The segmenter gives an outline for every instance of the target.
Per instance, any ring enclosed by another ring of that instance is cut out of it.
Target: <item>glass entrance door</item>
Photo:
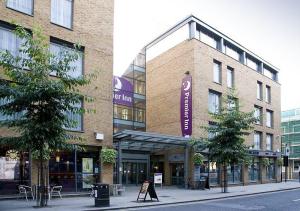
[[[184,164],[182,163],[172,163],[174,164],[170,164],[171,170],[171,179],[172,177],[171,184],[174,185],[178,185],[180,186],[184,184]]]
[[[145,163],[126,162],[125,162],[122,163],[123,167],[122,182],[124,184],[141,184],[147,177],[147,164]]]

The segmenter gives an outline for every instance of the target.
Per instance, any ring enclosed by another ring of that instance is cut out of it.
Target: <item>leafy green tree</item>
[[[249,130],[251,130],[253,124],[257,119],[254,117],[253,112],[244,112],[240,111],[239,104],[235,95],[233,92],[229,93],[227,98],[224,99],[221,107],[218,113],[211,113],[214,122],[214,126],[210,126],[202,127],[210,134],[212,134],[212,138],[208,139],[209,140],[202,139],[198,141],[191,143],[198,151],[202,149],[208,149],[209,155],[209,159],[218,163],[222,168],[222,183],[221,181],[222,192],[227,192],[228,183],[227,178],[227,166],[231,164],[235,164],[243,162],[244,160],[248,158],[248,151],[249,147],[244,144],[244,137],[249,135]]]
[[[13,54],[8,51],[0,51],[0,58],[1,79],[0,84],[0,98],[4,103],[0,107],[0,112],[8,117],[6,120],[0,122],[0,127],[5,127],[15,131],[15,136],[0,136],[0,144],[10,145],[19,150],[26,150],[31,151],[34,158],[38,159],[40,180],[40,206],[47,206],[47,201],[45,192],[44,169],[46,165],[44,161],[49,159],[51,153],[59,149],[66,149],[72,147],[68,143],[69,139],[83,140],[81,138],[67,132],[64,128],[73,128],[77,123],[67,118],[66,112],[79,113],[84,112],[84,109],[73,106],[84,100],[92,100],[80,92],[80,87],[87,85],[95,76],[95,74],[86,75],[75,78],[69,75],[70,72],[75,71],[75,67],[71,64],[80,57],[79,47],[75,45],[75,51],[71,51],[63,50],[57,54],[52,54],[49,50],[49,43],[39,28],[35,27],[31,33],[26,30],[21,26],[17,26],[14,32],[22,44],[17,55]]]

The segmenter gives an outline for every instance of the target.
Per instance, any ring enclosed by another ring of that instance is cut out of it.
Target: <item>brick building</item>
[[[108,165],[103,166],[99,160],[102,146],[112,146],[112,104],[113,44],[113,30],[114,0],[91,1],[81,0],[9,0],[0,2],[0,49],[16,52],[19,44],[18,39],[11,33],[14,28],[10,21],[15,21],[30,30],[35,26],[40,26],[49,40],[50,47],[50,51],[56,52],[63,48],[72,50],[74,44],[79,42],[82,46],[82,55],[76,63],[77,72],[72,73],[76,76],[90,73],[97,70],[101,71],[98,78],[82,90],[83,93],[87,93],[95,98],[95,102],[91,103],[82,102],[81,107],[96,109],[96,114],[88,113],[82,115],[76,114],[70,114],[68,116],[79,123],[76,127],[67,129],[87,139],[86,141],[79,144],[85,147],[86,151],[82,152],[76,150],[79,143],[73,142],[73,151],[67,152],[57,152],[53,154],[49,162],[49,184],[61,184],[63,187],[63,191],[80,191],[90,187],[90,184],[98,180],[110,183],[112,182],[112,166]],[[31,158],[28,152],[17,152],[13,149],[6,146],[0,146],[0,194],[4,194],[15,193],[17,184],[24,184],[33,185],[37,183],[37,177],[36,164]],[[10,132],[3,128],[0,129],[1,137],[6,135]],[[96,140],[95,133],[98,133],[102,138]],[[0,115],[0,119],[5,119],[5,116]],[[94,89],[97,85],[98,89]]]
[[[250,165],[234,164],[228,167],[227,172],[230,184],[241,184],[275,182],[280,181],[280,169],[275,161],[280,157],[280,85],[278,81],[278,69],[249,50],[215,29],[193,16],[189,16],[185,19],[151,42],[142,50],[144,79],[146,88],[144,96],[146,117],[144,121],[146,128],[146,132],[138,132],[134,133],[129,131],[121,132],[115,124],[115,131],[116,148],[121,147],[124,154],[118,168],[120,173],[118,182],[129,183],[138,183],[140,178],[148,176],[152,177],[155,172],[163,172],[163,182],[168,185],[181,185],[190,181],[196,181],[202,176],[209,177],[210,185],[220,185],[220,170],[214,161],[205,160],[204,165],[200,167],[194,166],[191,160],[193,152],[188,147],[186,140],[178,138],[183,136],[187,137],[206,138],[210,136],[200,127],[214,124],[209,112],[217,112],[221,105],[221,98],[225,97],[232,88],[236,89],[238,100],[242,110],[248,112],[255,110],[255,115],[258,119],[251,134],[245,138],[252,159]],[[126,121],[130,122],[136,116],[117,115],[121,113],[127,113],[136,106],[135,101],[132,106],[123,106],[121,112],[116,112],[114,120],[128,127]],[[131,82],[134,76],[134,71],[140,68],[138,56],[123,75],[122,78]],[[182,88],[193,90],[189,93],[191,102],[189,107],[181,108]],[[190,110],[191,119],[185,120],[181,116],[181,109]],[[268,167],[262,164],[262,158],[266,158],[270,161]],[[137,97],[137,89],[133,88],[133,98]],[[186,127],[190,127],[189,131],[182,131]],[[115,102],[115,108],[119,102]],[[131,127],[125,129],[136,129]],[[189,74],[188,79],[185,73]],[[138,167],[143,164],[143,168]]]

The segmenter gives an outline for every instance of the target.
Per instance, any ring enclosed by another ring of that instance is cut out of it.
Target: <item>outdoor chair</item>
[[[55,195],[60,197],[62,199],[61,193],[62,187],[63,186],[54,186],[51,188],[50,195],[51,197],[49,198],[51,198]]]
[[[34,200],[34,195],[31,187],[29,186],[23,185],[19,185],[18,187],[20,198],[23,194],[28,202],[28,194],[31,194],[32,199]]]

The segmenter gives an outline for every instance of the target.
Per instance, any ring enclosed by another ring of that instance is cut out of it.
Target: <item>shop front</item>
[[[0,149],[0,195],[9,194],[14,194],[18,193],[18,185],[30,185],[30,170],[29,153],[15,150],[14,149],[3,146],[1,146]]]
[[[84,147],[81,151],[74,144],[73,150],[69,151],[63,151],[57,152],[51,156],[51,158],[49,161],[49,184],[53,186],[55,185],[59,185],[63,186],[62,191],[69,192],[76,192],[85,191],[90,189],[91,185],[95,183],[100,181],[99,175],[101,170],[99,165],[100,155],[100,147]]]

